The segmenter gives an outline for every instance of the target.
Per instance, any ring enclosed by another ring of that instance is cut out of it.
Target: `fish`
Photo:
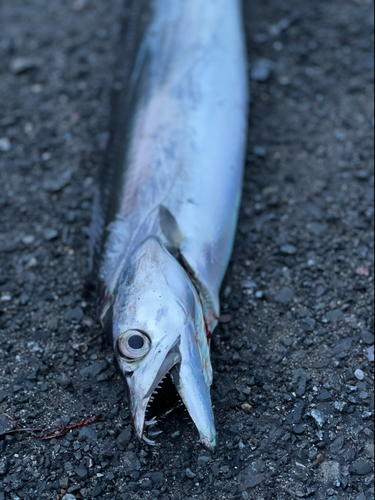
[[[151,409],[166,383],[173,386],[199,432],[201,445],[213,451],[218,443],[211,397],[213,374],[210,356],[211,338],[220,318],[219,292],[232,252],[241,198],[248,123],[248,86],[246,49],[240,0],[157,0],[133,2],[133,23],[125,30],[133,45],[133,52],[124,49],[117,81],[114,137],[109,141],[107,158],[102,173],[103,187],[97,203],[96,224],[102,227],[104,236],[99,267],[100,295],[99,315],[102,326],[109,336],[121,372],[125,379],[134,430],[139,439],[154,445],[147,432],[158,423]]]

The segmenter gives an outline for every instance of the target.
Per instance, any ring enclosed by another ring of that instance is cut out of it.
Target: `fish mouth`
[[[179,364],[177,364],[165,375],[156,388],[149,400],[146,409],[144,431],[142,437],[143,441],[152,446],[156,446],[155,438],[163,432],[156,426],[163,420],[173,412],[183,406],[183,403],[179,395],[174,382],[175,380],[174,373],[177,373],[179,369]]]
[[[209,386],[205,383],[202,371],[197,365],[191,372],[192,367],[183,358],[180,351],[180,338],[169,352],[161,366],[149,390],[133,409],[133,424],[138,439],[151,446],[156,446],[155,438],[162,433],[157,426],[158,422],[179,408],[185,407],[190,415],[200,434],[200,443],[212,453],[216,446],[216,433],[209,390]]]
[[[157,444],[151,439],[162,433],[156,427],[159,419],[168,415],[183,404],[182,403],[175,386],[173,374],[178,372],[181,364],[180,345],[180,338],[170,350],[161,366],[155,379],[146,395],[137,404],[133,417],[133,425],[138,438],[153,447]]]

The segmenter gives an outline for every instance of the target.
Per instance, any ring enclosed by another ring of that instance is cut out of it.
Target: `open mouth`
[[[153,392],[150,398],[146,409],[145,424],[144,432],[142,438],[146,443],[152,446],[156,445],[154,440],[163,432],[160,428],[159,424],[163,424],[163,421],[174,412],[183,407],[184,405],[179,395],[174,382],[173,371],[178,369],[174,366],[173,369],[164,376]]]
[[[168,417],[168,427],[164,426],[165,430],[171,431],[171,413],[182,408],[181,412],[185,410],[194,423],[200,435],[200,441],[203,446],[212,451],[215,449],[217,438],[210,395],[209,378],[205,376],[205,369],[197,352],[191,361],[191,356],[183,362],[180,350],[180,338],[172,347],[163,361],[156,375],[152,375],[153,381],[147,392],[143,394],[141,398],[137,397],[137,384],[130,379],[132,383],[128,385],[129,389],[129,396],[132,406],[133,424],[137,437],[150,445],[155,445],[155,439],[162,431],[164,418]],[[178,414],[180,420],[182,415]]]

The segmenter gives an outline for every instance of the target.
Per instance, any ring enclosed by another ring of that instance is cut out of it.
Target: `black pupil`
[[[144,346],[145,342],[142,336],[138,335],[133,335],[128,339],[128,343],[129,347],[133,349],[138,350],[142,349]]]

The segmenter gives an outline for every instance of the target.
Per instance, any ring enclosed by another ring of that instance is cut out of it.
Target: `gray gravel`
[[[0,438],[0,500],[64,499],[157,500],[287,500],[297,498],[355,500],[374,499],[373,336],[374,237],[373,232],[373,0],[245,0],[245,19],[248,38],[252,103],[244,194],[235,249],[222,292],[223,313],[232,318],[215,331],[212,356],[214,371],[213,401],[219,434],[218,452],[212,456],[198,446],[195,427],[181,408],[162,425],[157,448],[148,448],[133,439],[124,388],[111,351],[97,324],[94,305],[85,285],[88,269],[88,235],[94,187],[108,137],[110,90],[113,83],[115,57],[122,16],[127,15],[121,0],[1,1],[0,12],[0,433],[16,425],[26,428],[49,428],[62,420],[73,425],[101,412],[103,418],[89,427],[76,429],[61,438],[44,441],[24,432]]]

